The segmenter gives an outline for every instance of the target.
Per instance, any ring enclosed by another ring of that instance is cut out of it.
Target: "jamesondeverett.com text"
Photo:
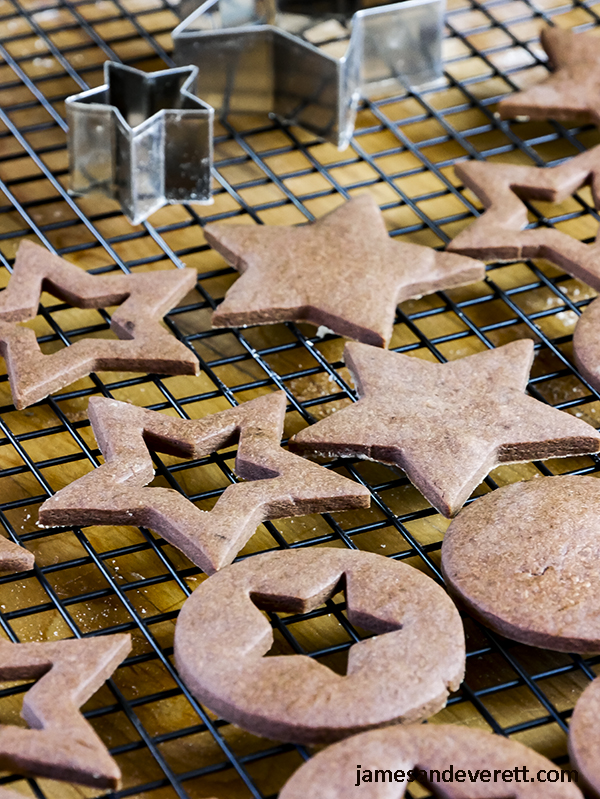
[[[511,769],[468,769],[456,768],[452,765],[443,770],[431,769],[427,770],[415,768],[406,771],[399,769],[395,770],[387,769],[369,769],[357,764],[356,782],[355,787],[364,783],[379,782],[411,782],[418,781],[428,783],[443,782],[447,783],[456,782],[484,783],[495,782],[509,783],[516,782],[538,782],[543,783],[571,782],[578,783],[578,770],[543,769],[536,771],[524,766],[516,766]]]

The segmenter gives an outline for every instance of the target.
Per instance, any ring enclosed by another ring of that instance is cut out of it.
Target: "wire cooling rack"
[[[102,394],[193,419],[279,388],[289,399],[286,436],[354,399],[341,359],[343,341],[332,335],[318,338],[313,327],[290,324],[242,330],[211,331],[209,314],[236,276],[203,242],[203,222],[245,215],[264,223],[298,223],[320,215],[355,193],[370,190],[380,203],[392,236],[440,248],[478,212],[478,201],[459,187],[452,164],[469,157],[540,165],[555,163],[598,142],[592,128],[543,123],[500,123],[493,114],[498,98],[547,74],[536,35],[546,23],[585,30],[599,24],[598,3],[554,0],[450,0],[447,25],[445,85],[363,103],[351,148],[341,153],[298,128],[286,128],[267,118],[237,117],[217,125],[213,207],[166,207],[142,226],[131,227],[110,200],[70,197],[67,192],[65,96],[102,82],[102,63],[109,58],[150,70],[171,64],[169,34],[178,19],[165,0],[0,0],[0,188],[0,249],[2,285],[6,285],[19,241],[27,235],[94,273],[196,266],[199,273],[198,289],[167,317],[169,329],[197,353],[203,370],[199,379],[110,373],[93,375],[26,411],[14,411],[5,375],[0,378],[0,518],[5,534],[36,552],[35,571],[0,578],[0,626],[10,640],[42,640],[130,631],[134,640],[133,653],[84,709],[122,767],[123,787],[109,796],[151,799],[275,797],[286,779],[311,753],[243,733],[200,707],[182,684],[172,664],[172,639],[177,610],[205,575],[151,531],[123,527],[41,530],[35,525],[39,504],[54,491],[97,465],[100,455],[85,414],[89,395]],[[576,318],[595,293],[545,262],[489,266],[487,282],[405,303],[399,308],[392,348],[441,362],[526,336],[535,339],[537,356],[529,388],[533,396],[598,425],[600,398],[579,379],[571,364],[571,338]],[[518,646],[483,630],[467,618],[468,662],[466,681],[438,719],[481,727],[515,738],[566,764],[566,727],[575,702],[600,661]],[[280,547],[341,546],[365,549],[407,561],[440,581],[439,550],[446,524],[399,472],[377,464],[345,461],[332,466],[368,485],[373,495],[372,509],[263,524],[240,556]],[[329,602],[327,607],[302,617],[273,615],[276,653],[307,652],[343,673],[345,653],[357,636],[344,615],[344,602]],[[194,462],[156,457],[156,483],[180,490],[207,510],[231,480],[234,452],[228,450]],[[45,295],[34,327],[46,352],[85,336],[109,336],[105,311],[76,311]],[[553,225],[587,242],[594,238],[599,219],[586,188],[560,205],[531,203],[531,225]],[[597,460],[583,457],[495,469],[478,492],[538,474],[595,473]],[[94,790],[3,774],[0,782],[39,799],[97,796]],[[18,723],[19,704],[28,685],[17,683],[0,690],[0,722]],[[411,797],[427,794],[415,784]]]

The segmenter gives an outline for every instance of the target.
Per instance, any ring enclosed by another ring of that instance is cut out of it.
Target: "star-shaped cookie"
[[[39,508],[39,522],[46,526],[64,526],[89,524],[146,526],[159,533],[209,574],[230,563],[262,522],[269,519],[370,506],[369,490],[351,480],[280,448],[286,407],[285,392],[279,391],[199,420],[184,420],[102,397],[91,397],[89,404],[89,418],[106,462],[97,469],[62,489]],[[145,488],[155,475],[148,446],[157,451],[192,458],[204,457],[239,440],[235,472],[246,481],[229,485],[210,512],[201,510],[176,490],[157,487]]]
[[[160,319],[195,286],[196,272],[192,269],[171,270],[129,275],[122,274],[94,276],[26,239],[20,245],[9,284],[0,295],[0,352],[5,359],[14,403],[17,409],[22,409],[95,370],[116,370],[170,374],[198,374],[199,364],[195,354],[160,325]],[[93,338],[82,339],[50,355],[42,354],[33,330],[16,323],[35,318],[42,291],[46,291],[72,305],[81,308],[104,308],[119,304],[111,319],[111,328],[120,340]]]
[[[118,634],[52,642],[15,644],[4,640],[0,641],[0,680],[39,680],[24,696],[22,714],[30,729],[9,725],[0,725],[0,767],[5,770],[75,782],[99,789],[118,787],[121,775],[119,768],[94,730],[78,710],[99,688],[131,650],[130,634]]]
[[[212,316],[212,325],[218,327],[272,323],[287,321],[307,322],[326,327],[341,335],[381,347],[387,346],[391,337],[398,303],[436,291],[464,285],[484,278],[484,265],[480,262],[413,244],[395,241],[388,235],[381,212],[371,196],[366,194],[353,199],[315,222],[304,226],[256,226],[213,223],[205,227],[206,240],[241,274]]]
[[[444,364],[438,364],[401,354],[354,343],[346,344],[345,359],[355,383],[359,401],[297,434],[289,446],[302,454],[315,453],[329,457],[350,456],[383,462],[400,467],[434,507],[446,516],[454,516],[489,471],[499,464],[595,452],[600,451],[600,438],[594,428],[579,419],[544,404],[525,394],[534,352],[532,340],[519,340],[504,346]]]
[[[600,40],[597,36],[565,30],[558,27],[547,27],[540,32],[541,43],[548,56],[548,64],[553,73],[540,83],[504,99],[498,104],[498,112],[503,119],[525,116],[535,120],[546,119],[569,120],[576,116],[600,126]]]
[[[559,203],[584,185],[591,184],[595,205],[600,207],[600,147],[596,147],[555,167],[546,168],[474,161],[457,164],[455,171],[460,180],[480,198],[486,209],[484,213],[450,242],[446,249],[450,251],[466,254],[487,260],[511,261],[526,258],[545,258],[594,288],[600,291],[600,248],[598,240],[588,245],[554,228],[541,226],[523,231],[528,223],[527,208],[522,199],[542,200]]]

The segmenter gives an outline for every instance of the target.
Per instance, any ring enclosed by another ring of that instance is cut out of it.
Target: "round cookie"
[[[496,632],[523,643],[560,651],[587,653],[600,650],[600,480],[585,476],[559,476],[542,478],[503,487],[479,499],[460,513],[447,530],[442,547],[442,568],[449,590],[462,601],[473,615]]]
[[[600,340],[598,334],[600,326],[600,299],[596,299],[587,307],[577,323],[573,337],[573,350],[578,369],[589,384],[596,388],[600,388]]]
[[[363,799],[401,799],[412,777],[427,785],[435,796],[445,799],[573,799],[582,799],[582,793],[566,774],[561,778],[561,771],[549,760],[520,743],[479,730],[453,725],[424,724],[394,727],[366,732],[336,744],[320,752],[294,773],[279,795],[279,799],[304,799],[318,795],[319,799],[344,799],[356,795]]]
[[[418,570],[375,554],[330,548],[270,552],[229,566],[204,582],[184,604],[176,625],[174,648],[177,667],[188,687],[197,698],[222,717],[257,735],[298,743],[325,743],[395,721],[411,722],[427,718],[445,705],[449,691],[458,689],[466,666],[464,634],[458,611],[441,587]],[[304,655],[263,657],[273,643],[272,627],[259,609],[297,613],[308,613],[344,587],[349,621],[375,634],[349,648],[347,675],[341,676],[314,659]]]
[[[577,702],[572,716],[569,728],[569,751],[572,763],[578,770],[582,781],[587,791],[596,798],[600,798],[600,678],[597,678],[587,687]]]

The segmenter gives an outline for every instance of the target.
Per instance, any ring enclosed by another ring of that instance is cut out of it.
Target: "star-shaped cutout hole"
[[[540,36],[541,43],[548,56],[548,64],[553,73],[540,83],[504,99],[498,104],[498,112],[503,119],[526,116],[534,120],[552,119],[559,120],[570,120],[576,117],[600,126],[600,39],[596,36],[582,33],[578,34],[556,27],[549,27],[542,30]]]
[[[121,274],[94,276],[26,239],[20,245],[8,287],[0,294],[0,352],[5,359],[14,403],[17,409],[22,409],[96,370],[115,370],[172,374],[197,374],[199,370],[198,360],[194,353],[161,326],[160,319],[195,286],[196,272],[192,269],[180,269],[130,275]],[[120,340],[92,338],[83,339],[50,355],[42,353],[33,330],[17,323],[35,318],[42,290],[79,308],[104,308],[119,304],[111,319],[111,328]]]
[[[448,517],[454,515],[492,468],[499,464],[596,452],[600,449],[600,438],[594,428],[582,421],[544,404],[525,394],[534,351],[531,340],[519,340],[498,348],[444,364],[435,364],[418,358],[354,343],[346,344],[345,359],[356,385],[359,401],[297,434],[290,442],[290,447],[303,454],[314,453],[330,457],[343,456],[360,457],[398,466],[436,509]]]
[[[24,697],[22,715],[30,729],[7,725],[0,725],[0,766],[4,769],[32,775],[74,782],[102,789],[118,787],[121,775],[119,768],[94,730],[78,710],[99,688],[131,650],[130,635],[117,634],[76,640],[22,644],[0,641],[0,680],[38,679]]]
[[[97,469],[62,489],[39,508],[39,522],[45,526],[98,525],[140,525],[154,530],[187,555],[191,561],[210,574],[230,563],[263,520],[369,506],[371,494],[362,485],[282,449],[280,445],[286,407],[285,392],[276,392],[199,420],[184,420],[102,397],[91,397],[89,404],[89,418],[106,462]],[[154,471],[148,445],[157,451],[190,458],[200,458],[238,442],[235,473],[245,481],[228,486],[211,511],[203,511],[178,491],[159,487],[145,487],[153,479]]]
[[[388,235],[380,210],[370,195],[365,194],[351,200],[314,223],[303,226],[259,226],[213,223],[205,227],[206,240],[242,275],[228,291],[223,301],[213,314],[212,325],[218,327],[273,323],[286,321],[307,322],[326,327],[341,335],[381,347],[387,347],[392,334],[397,305],[404,300],[484,279],[484,265],[478,261],[395,240]]]
[[[462,163],[455,167],[456,174],[465,186],[478,196],[486,208],[484,213],[451,241],[447,247],[448,251],[466,254],[487,260],[512,261],[528,258],[545,258],[595,289],[600,291],[600,249],[598,239],[592,244],[586,244],[559,230],[542,226],[524,230],[528,223],[528,210],[523,200],[540,200],[560,203],[583,186],[591,185],[595,207],[600,206],[600,147],[596,147],[555,167],[535,167],[475,161]]]

